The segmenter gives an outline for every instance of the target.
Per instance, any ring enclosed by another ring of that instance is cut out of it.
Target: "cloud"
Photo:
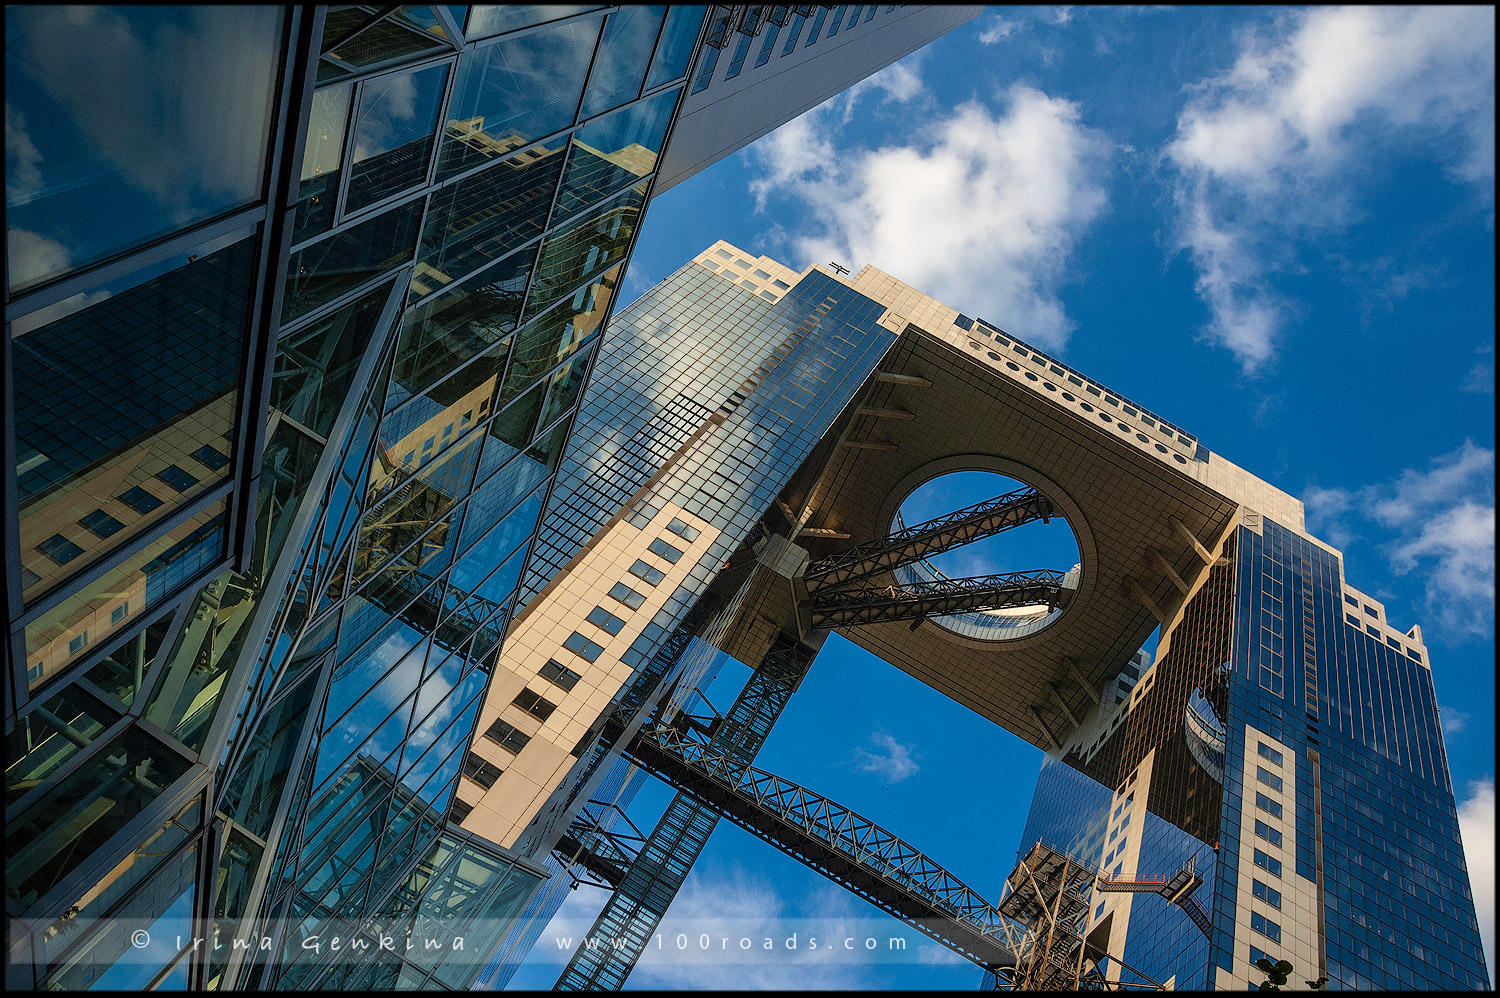
[[[1442,728],[1445,734],[1456,734],[1463,731],[1470,716],[1469,714],[1450,707],[1440,708]]]
[[[1077,105],[1023,85],[1015,85],[998,112],[977,101],[966,102],[899,144],[872,149],[842,146],[837,97],[758,141],[746,154],[759,173],[750,188],[762,210],[771,196],[805,207],[811,217],[788,245],[800,264],[835,260],[856,266],[871,263],[958,309],[986,318],[1047,349],[1062,350],[1074,326],[1058,297],[1076,241],[1105,207],[1104,178],[1110,147],[1100,134],[1082,124]],[[889,100],[910,88],[893,75],[886,89]]]
[[[1468,788],[1469,796],[1458,805],[1459,824],[1479,928],[1491,981],[1495,978],[1495,789],[1494,780],[1470,781]]]
[[[979,41],[985,45],[994,45],[1009,37],[1021,27],[1020,22],[1007,19],[998,15],[990,20],[989,24],[979,36]]]
[[[878,729],[868,739],[876,748],[875,752],[861,747],[855,750],[856,767],[861,771],[878,775],[890,783],[899,783],[920,771],[920,766],[913,756],[911,747],[901,743],[883,729]]]
[[[1163,156],[1173,182],[1176,250],[1187,252],[1198,273],[1195,290],[1209,308],[1208,339],[1229,348],[1247,374],[1263,371],[1274,359],[1294,305],[1272,289],[1269,274],[1295,268],[1297,247],[1309,237],[1345,228],[1363,215],[1354,184],[1369,163],[1394,149],[1435,154],[1454,177],[1486,187],[1494,175],[1494,10],[1474,7],[1316,8],[1279,17],[1272,33],[1247,35],[1235,65],[1225,73],[1197,84]]]
[[[1475,352],[1481,357],[1470,369],[1460,387],[1461,391],[1482,394],[1495,394],[1495,385],[1494,344],[1482,344]]]
[[[1397,576],[1420,571],[1426,578],[1426,606],[1450,634],[1486,636],[1493,633],[1495,585],[1495,451],[1466,440],[1461,448],[1433,459],[1425,472],[1407,468],[1395,481],[1353,489],[1309,487],[1304,503],[1310,528],[1340,549],[1363,539],[1354,526],[1382,529],[1386,538],[1379,547]]]
[[[872,91],[881,91],[885,96],[884,100],[907,103],[927,94],[919,70],[924,50],[920,49],[907,57],[857,82],[845,90],[842,95],[844,107],[842,121],[847,124],[852,118],[855,106],[861,97]]]

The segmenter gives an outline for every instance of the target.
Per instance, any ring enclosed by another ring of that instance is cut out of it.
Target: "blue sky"
[[[1349,582],[1383,600],[1394,626],[1422,625],[1431,656],[1472,878],[1494,977],[1494,10],[1487,8],[990,8],[978,18],[654,200],[626,281],[628,300],[720,237],[798,268],[817,261],[876,265],[954,307],[1027,338],[1196,434],[1205,445],[1306,502],[1309,530],[1344,551]],[[1041,754],[840,639],[832,638],[760,756],[762,767],[813,786],[911,839],[973,886],[995,894],[1013,862]],[[668,918],[815,919],[823,914],[884,933],[896,923],[740,830],[721,825]],[[644,959],[628,986],[973,987],[978,971],[915,939],[908,958],[818,962],[809,954],[774,964]],[[642,794],[632,816],[647,828],[669,796],[658,787]],[[524,967],[512,985],[550,987],[558,964]],[[604,898],[581,887],[563,913],[587,920]]]

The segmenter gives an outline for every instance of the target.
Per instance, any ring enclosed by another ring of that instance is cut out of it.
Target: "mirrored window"
[[[694,45],[702,23],[705,7],[679,4],[670,7],[665,26],[658,43],[645,88],[650,89],[684,77],[690,63]]]
[[[281,8],[273,6],[81,6],[25,5],[6,9],[6,205],[8,273],[12,290],[63,275],[114,254],[254,202],[262,197],[274,84],[281,65]]]
[[[378,8],[350,5],[333,7],[326,16],[322,48],[324,55],[319,64],[317,76],[318,83],[325,83],[360,71],[406,60],[424,54],[451,50],[450,36],[433,9],[426,5],[409,5],[398,8],[385,16],[372,20]]]
[[[348,305],[295,331],[284,333],[278,339],[272,389],[272,406],[320,436],[327,437],[345,400],[351,382],[362,361],[391,291],[388,282]]]
[[[434,142],[438,116],[449,68],[445,64],[413,72],[389,75],[366,81],[362,87],[351,154],[351,171],[346,211],[354,211],[421,183],[427,177],[429,157]]]
[[[214,468],[191,456],[205,446],[231,453],[249,311],[256,240],[243,238],[227,245],[210,245],[192,262],[176,259],[160,266],[165,272],[141,283],[139,274],[94,294],[80,295],[12,323],[21,560],[30,575],[22,597],[33,599],[228,477],[229,467]],[[80,551],[64,562],[49,556],[43,544],[56,535]],[[105,533],[80,522],[105,523],[100,514],[123,526]]]
[[[666,131],[680,94],[680,88],[631,105],[581,128],[573,134],[568,165],[554,214],[554,223],[596,204],[615,192],[646,177],[655,170]]]
[[[572,124],[600,30],[601,18],[595,17],[565,23],[463,53],[441,151],[440,176],[446,176],[493,159],[509,157],[515,150]]]
[[[601,113],[636,98],[641,90],[667,9],[660,5],[621,6],[610,15],[605,25],[603,36],[583,100],[580,117],[585,118]]]
[[[548,236],[543,243],[536,274],[526,307],[526,317],[535,315],[565,297],[575,294],[583,281],[624,257],[645,207],[644,182]]]
[[[353,89],[352,83],[323,89],[315,93],[311,109],[292,237],[294,244],[326,230],[331,226],[341,174],[344,141]]]
[[[287,285],[283,301],[282,322],[286,323],[334,299],[347,290],[413,259],[424,199],[418,198],[412,202],[383,212],[342,232],[318,241],[292,254],[288,266]]]

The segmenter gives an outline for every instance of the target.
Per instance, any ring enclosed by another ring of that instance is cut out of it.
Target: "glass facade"
[[[1480,990],[1489,988],[1428,663],[1416,629],[1400,634],[1344,582],[1340,555],[1305,536],[1259,516],[1226,541],[1226,558],[1173,624],[1167,652],[1137,682],[1134,695],[1106,714],[1100,738],[1049,756],[1040,775],[1021,849],[1039,839],[1071,853],[1114,880],[1166,878],[1190,863],[1203,882],[1193,891],[1213,926],[1211,936],[1196,928],[1183,909],[1151,894],[1095,892],[1089,937],[1139,971],[1177,987],[1254,988],[1265,976],[1252,965],[1261,956],[1292,961],[1297,979],[1328,976],[1330,989]]]
[[[463,987],[546,872],[444,824],[534,536],[684,88],[704,8],[332,7],[19,8],[7,15],[6,571],[8,984],[21,987]],[[309,951],[302,938],[338,921],[389,934],[437,912],[490,933],[481,949],[438,957]],[[180,936],[272,940],[270,947],[177,948]],[[140,952],[121,933],[125,918],[164,929]]]

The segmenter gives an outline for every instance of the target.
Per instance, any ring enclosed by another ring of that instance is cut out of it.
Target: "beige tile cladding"
[[[471,753],[505,771],[488,790],[466,777],[460,780],[458,798],[473,808],[461,826],[499,844],[510,847],[576,762],[571,751],[634,671],[619,659],[717,538],[718,532],[709,524],[668,503],[646,528],[631,527],[623,518],[607,529],[506,638],[476,729]],[[531,737],[519,753],[511,753],[484,735],[498,718]],[[555,704],[555,711],[543,722],[512,702],[526,688]],[[540,676],[539,671],[550,658],[582,677],[567,691]],[[593,663],[563,646],[575,630],[604,648]],[[626,622],[615,636],[584,619],[598,605]],[[635,611],[608,596],[611,587],[622,581],[647,598]],[[638,558],[665,574],[655,587],[627,572]],[[674,565],[647,549],[658,537],[684,553]],[[700,532],[691,542],[666,528],[676,518]]]

